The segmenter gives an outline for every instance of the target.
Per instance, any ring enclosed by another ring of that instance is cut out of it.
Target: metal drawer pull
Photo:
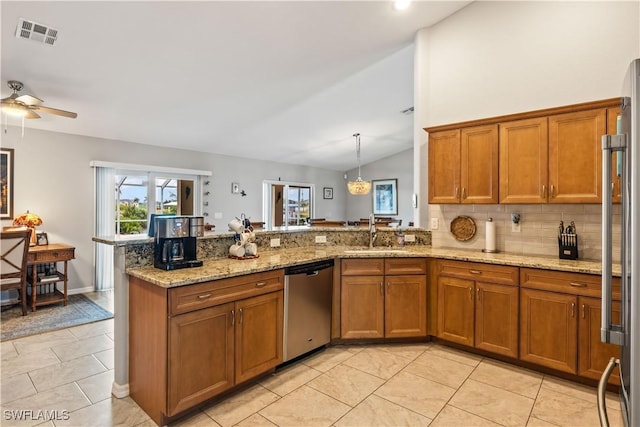
[[[209,294],[198,295],[197,299],[205,299],[210,297],[211,295],[211,293],[207,293]]]
[[[582,318],[585,319],[586,317],[586,305],[584,304],[581,305],[582,313]]]
[[[584,283],[570,282],[570,285],[573,287],[587,287],[588,285]]]
[[[571,303],[571,317],[575,317],[575,303]]]
[[[231,325],[234,326],[235,322],[235,310],[231,310],[231,314],[232,318],[231,321]]]
[[[239,324],[241,324],[243,323],[243,309],[242,308],[240,309],[239,310],[240,315]]]
[[[482,272],[478,270],[469,270],[469,273],[472,274],[481,274]]]
[[[264,282],[259,282],[254,286],[259,287],[263,287],[268,283]]]

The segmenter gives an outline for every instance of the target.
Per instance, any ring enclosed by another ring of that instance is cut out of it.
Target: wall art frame
[[[373,198],[373,215],[398,215],[397,179],[387,179],[383,180],[372,180],[373,192],[372,190]]]
[[[0,148],[0,219],[13,219],[14,195],[14,149],[8,148]]]

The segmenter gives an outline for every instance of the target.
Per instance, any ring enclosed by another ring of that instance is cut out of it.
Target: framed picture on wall
[[[13,219],[13,201],[14,197],[13,192],[13,180],[14,154],[14,150],[9,148],[0,148],[0,219]]]
[[[384,180],[372,180],[373,188],[373,211],[374,215],[398,215],[397,179],[386,179]]]
[[[333,199],[333,188],[329,187],[324,187],[323,190],[323,199]]]

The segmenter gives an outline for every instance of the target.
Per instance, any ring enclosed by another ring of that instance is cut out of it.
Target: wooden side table
[[[75,258],[75,247],[61,243],[56,243],[39,246],[34,246],[29,248],[28,259],[27,264],[32,266],[32,273],[29,282],[31,285],[31,306],[33,312],[37,311],[35,307],[54,303],[63,302],[66,307],[68,300],[67,294],[68,288],[68,278],[67,265],[68,261]],[[54,271],[50,271],[45,274],[38,274],[37,267],[40,264],[48,264],[53,263],[56,265]],[[38,295],[37,289],[41,286],[53,286],[53,291]],[[64,289],[62,293],[57,287],[57,282],[64,282]],[[58,262],[63,262],[63,272],[58,270]]]

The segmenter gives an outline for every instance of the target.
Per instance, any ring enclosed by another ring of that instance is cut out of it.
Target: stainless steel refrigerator
[[[607,381],[615,367],[619,365],[620,381],[620,402],[624,421],[628,427],[640,427],[640,58],[631,63],[623,84],[621,103],[621,112],[617,122],[617,134],[602,136],[603,161],[602,248],[602,316],[601,341],[621,345],[620,359],[612,359],[601,378],[598,390],[598,407],[601,425],[608,426],[608,422],[604,397]],[[620,176],[621,199],[620,206],[620,235],[621,310],[619,323],[614,323],[612,317],[611,285],[612,267],[613,213],[612,204],[612,172]],[[616,164],[612,165],[612,153],[616,155]]]

